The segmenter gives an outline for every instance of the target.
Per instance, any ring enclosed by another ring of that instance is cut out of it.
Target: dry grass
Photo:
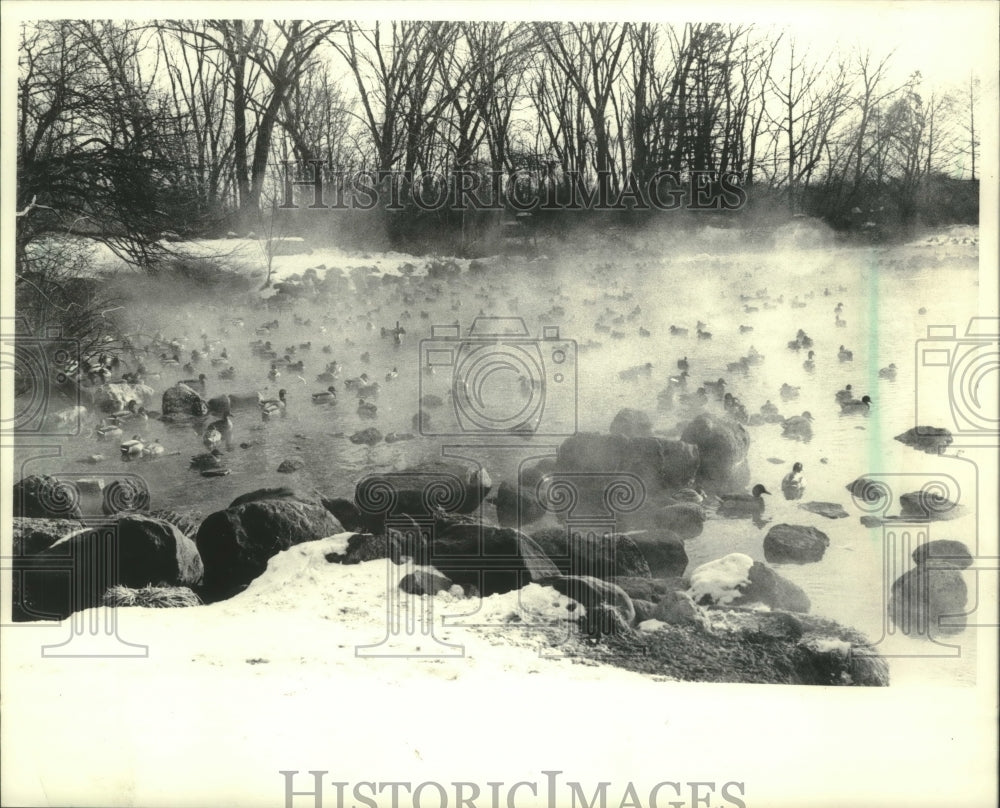
[[[125,607],[135,606],[153,608],[171,608],[197,606],[202,605],[202,601],[197,594],[187,587],[148,586],[138,589],[117,585],[108,589],[104,595],[103,600],[104,606]]]

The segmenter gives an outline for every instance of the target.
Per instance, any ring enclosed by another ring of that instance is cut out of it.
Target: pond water
[[[329,496],[352,496],[355,483],[371,471],[402,468],[445,455],[481,462],[495,483],[515,479],[520,462],[551,454],[561,438],[542,435],[510,441],[453,429],[458,418],[449,395],[456,373],[467,379],[465,413],[503,419],[541,404],[541,431],[564,432],[574,419],[580,431],[606,431],[617,410],[629,406],[649,413],[655,431],[669,436],[691,413],[657,408],[657,397],[684,356],[690,365],[690,388],[721,377],[752,414],[768,399],[785,415],[812,412],[814,437],[808,444],[786,440],[778,424],[749,427],[752,479],[771,490],[766,516],[774,523],[814,525],[830,537],[830,547],[821,563],[776,567],[809,594],[813,612],[854,626],[878,642],[897,681],[972,682],[975,678],[974,629],[966,629],[947,646],[895,633],[885,618],[886,580],[913,565],[882,528],[865,528],[846,485],[863,474],[884,474],[895,497],[944,474],[955,484],[969,515],[929,526],[930,538],[956,538],[975,549],[977,477],[974,453],[929,457],[892,439],[918,422],[948,427],[953,421],[946,368],[916,366],[917,346],[932,325],[956,325],[960,335],[978,308],[977,254],[974,246],[820,247],[737,252],[720,249],[678,251],[646,240],[642,248],[579,249],[563,244],[553,259],[510,258],[493,261],[485,272],[442,281],[419,276],[326,300],[309,297],[280,313],[222,292],[192,294],[146,284],[127,310],[133,332],[185,339],[185,351],[201,347],[203,333],[226,349],[238,374],[224,382],[206,360],[195,370],[208,374],[208,394],[288,391],[285,414],[263,422],[255,410],[235,413],[235,440],[251,446],[226,453],[230,476],[208,479],[189,469],[190,457],[205,450],[195,429],[151,422],[140,431],[145,439],[159,438],[170,454],[154,461],[122,463],[117,444],[96,441],[89,420],[80,435],[63,439],[58,458],[25,446],[16,474],[59,473],[111,479],[122,473],[141,474],[153,495],[153,506],[206,515],[253,488],[282,485],[317,489]],[[448,349],[448,330],[432,338],[432,325],[456,325],[463,339],[476,317],[522,317],[530,338],[522,348],[487,369],[468,352],[437,353],[434,375],[424,370],[431,350]],[[743,520],[710,519],[701,536],[687,543],[690,567],[735,551],[763,561],[763,529]],[[373,446],[354,445],[346,437],[370,425],[385,432],[415,432],[411,421],[423,393],[439,394],[447,406],[430,410],[434,429],[457,433]],[[796,460],[805,465],[806,500],[840,502],[850,517],[830,521],[782,499],[780,481]],[[250,342],[269,338],[280,354],[293,344],[305,367],[270,381],[267,361],[253,354]],[[358,399],[342,382],[363,372],[381,384],[374,421],[357,414]],[[316,378],[333,358],[343,366],[336,405],[313,405],[310,395],[327,387]],[[833,394],[847,384],[875,401],[869,415],[842,416]],[[815,370],[804,369],[805,353],[787,348],[801,328],[814,340]],[[189,374],[147,358],[146,366],[161,371],[156,393]],[[765,358],[743,375],[726,369],[752,346]],[[276,472],[281,461],[293,455],[303,458],[305,467],[291,475]],[[394,269],[385,255],[357,257],[353,265]],[[552,347],[569,352],[558,384]],[[400,345],[380,333],[398,323],[407,331]],[[797,400],[782,401],[782,383],[801,388]],[[522,386],[519,375],[544,375],[544,386]],[[879,378],[878,370],[894,362],[898,369],[894,382]],[[624,380],[619,372],[648,363],[653,367]],[[108,457],[94,466],[77,462],[97,452]],[[279,326],[263,336],[257,327],[276,318]],[[852,362],[838,360],[841,344],[854,352]],[[317,252],[309,265],[334,263]],[[713,338],[697,338],[699,320]],[[688,329],[687,335],[672,335],[670,325]],[[976,580],[970,577],[970,603],[976,596]]]

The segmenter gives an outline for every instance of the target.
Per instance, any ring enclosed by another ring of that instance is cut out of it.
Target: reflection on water
[[[635,257],[560,259],[554,267],[522,262],[449,281],[411,280],[409,304],[389,285],[327,303],[308,298],[293,311],[278,314],[201,299],[166,308],[137,302],[131,311],[136,331],[188,337],[187,350],[200,346],[202,331],[226,347],[237,377],[230,382],[217,379],[219,368],[197,367],[208,375],[208,394],[288,391],[285,414],[263,422],[255,410],[235,413],[234,442],[249,445],[226,454],[231,475],[207,480],[188,468],[190,457],[204,450],[194,429],[151,422],[141,432],[177,454],[126,468],[147,478],[156,506],[206,514],[253,488],[282,485],[317,489],[330,496],[351,496],[356,481],[373,470],[402,468],[446,453],[482,461],[495,481],[514,478],[523,459],[552,453],[559,440],[536,436],[504,449],[485,436],[429,437],[371,447],[352,444],[347,436],[374,423],[382,432],[411,433],[421,391],[433,389],[444,399],[444,409],[428,408],[435,425],[455,423],[451,391],[455,370],[445,362],[429,374],[419,341],[431,338],[431,325],[459,323],[463,336],[476,316],[522,316],[532,336],[542,338],[544,326],[559,326],[559,340],[576,342],[575,396],[545,397],[546,389],[513,388],[512,367],[485,374],[475,392],[463,387],[459,395],[495,396],[505,388],[529,402],[544,398],[543,425],[573,423],[573,406],[580,431],[604,431],[622,406],[646,410],[660,434],[671,434],[685,413],[657,410],[657,394],[677,372],[677,359],[688,358],[691,388],[721,377],[752,414],[769,400],[785,415],[812,412],[814,439],[808,444],[784,440],[779,424],[750,427],[752,478],[777,494],[767,501],[770,521],[814,525],[831,537],[823,562],[779,569],[809,594],[814,612],[855,626],[875,639],[884,634],[882,528],[863,528],[844,485],[867,472],[900,473],[897,495],[920,487],[919,474],[944,472],[959,480],[963,503],[975,504],[975,466],[966,458],[927,457],[892,439],[914,425],[915,389],[929,382],[914,369],[914,346],[931,324],[965,324],[978,307],[975,260],[971,257],[932,261],[913,247],[874,249],[857,248],[743,255]],[[22,473],[83,472],[108,478],[124,470],[116,443],[101,444],[88,434],[64,440],[62,457],[29,460]],[[687,543],[691,567],[733,551],[763,560],[763,530],[746,521],[711,519],[700,537]],[[893,659],[894,676],[970,682],[976,675],[970,629],[960,635],[962,659]],[[268,335],[277,350],[310,342],[294,354],[304,367],[269,380],[268,362],[251,354],[256,326],[277,316],[280,326]],[[849,510],[850,518],[829,521],[781,498],[781,480],[796,460],[805,466],[805,500],[839,502]],[[342,382],[363,372],[380,383],[375,421],[360,418],[357,398]],[[833,394],[847,384],[875,400],[870,415],[842,416]],[[328,387],[316,378],[333,358],[343,366],[336,405],[313,405],[311,394]],[[955,538],[975,547],[975,508],[968,517],[932,525],[931,538]],[[939,395],[923,398],[922,423],[950,424],[945,378]],[[889,654],[926,650],[929,643],[891,635],[879,646]],[[814,370],[805,369],[806,352],[787,348],[800,328],[814,340]],[[753,345],[765,360],[742,374],[726,370]],[[291,475],[277,473],[280,462],[293,454],[305,460],[304,468]],[[189,374],[164,368],[157,391]],[[406,332],[401,344],[381,334],[399,321]],[[899,371],[894,381],[879,379],[878,370],[894,362]],[[801,388],[797,400],[784,401],[779,392],[783,384]],[[551,350],[539,352],[542,374],[552,373]],[[90,467],[76,462],[98,452],[108,458]],[[853,351],[853,362],[838,361],[841,344]],[[504,403],[482,401],[483,406],[510,412]],[[618,375],[649,362],[650,371]],[[697,337],[698,320],[713,338]],[[671,325],[687,329],[687,336],[671,335]]]

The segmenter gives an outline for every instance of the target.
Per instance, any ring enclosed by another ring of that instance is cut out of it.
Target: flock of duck
[[[379,394],[399,378],[399,370],[389,357],[404,344],[407,321],[440,319],[443,308],[455,314],[454,323],[507,310],[516,314],[539,300],[547,308],[537,316],[541,323],[565,321],[569,302],[575,319],[600,303],[597,295],[586,300],[570,293],[556,277],[539,277],[529,300],[522,302],[488,274],[455,271],[444,278],[401,275],[386,283],[385,278],[355,273],[325,285],[313,270],[277,284],[280,293],[269,301],[249,298],[246,317],[232,317],[233,311],[210,305],[221,325],[215,338],[205,329],[193,347],[184,336],[132,334],[119,357],[100,356],[84,369],[90,386],[120,381],[165,389],[181,382],[203,397],[208,409],[203,418],[188,419],[202,447],[189,464],[209,477],[227,473],[225,455],[239,445],[236,423],[247,423],[245,413],[256,414],[262,427],[304,403],[370,422],[380,422]],[[726,374],[695,386],[691,381],[699,361],[686,355],[675,360],[676,371],[657,395],[659,409],[687,420],[702,409],[717,409],[744,425],[779,424],[784,438],[806,442],[813,438],[814,416],[808,411],[784,417],[770,398],[754,410],[732,390],[766,358],[751,344],[742,356],[725,363]],[[591,268],[592,288],[603,288],[606,304],[593,323],[594,334],[620,339],[637,336],[652,359],[615,372],[619,383],[634,383],[657,374],[661,356],[675,338],[695,337],[699,343],[714,339],[708,323],[699,320],[692,326],[671,323],[659,345],[653,338],[653,322],[643,322],[643,309],[616,280],[608,290],[608,265]],[[122,459],[152,459],[171,454],[158,441],[141,438],[148,423],[162,416],[130,401],[122,411],[106,415],[95,428],[100,441],[119,440]],[[758,483],[749,493],[738,492],[719,498],[721,515],[760,516],[768,490]],[[823,352],[833,356],[800,328],[786,346],[790,353],[806,352],[802,368],[812,375]],[[874,404],[871,395],[857,395],[850,384],[833,396],[843,416],[864,416]],[[743,313],[778,308],[785,300],[762,291],[739,297]],[[800,498],[805,490],[802,464],[796,461],[781,483],[781,494],[790,499]],[[370,309],[344,317],[333,314],[331,301],[350,295]],[[800,387],[785,383],[775,393],[781,402],[793,402],[800,397]],[[445,402],[414,397],[415,420],[425,417],[424,407],[441,406]],[[254,305],[269,310],[266,321],[250,328],[246,327]],[[577,340],[581,357],[603,345],[595,339]],[[842,343],[834,354],[840,363],[853,362],[853,353]],[[881,379],[894,381],[897,368],[892,364],[878,372]],[[373,352],[387,365],[377,374],[371,370]],[[842,326],[844,304],[833,306],[836,327]],[[355,366],[356,375],[349,375],[333,354]],[[800,309],[814,293],[787,302]],[[534,389],[540,380],[521,378],[522,388]],[[741,335],[752,334],[754,327],[746,322],[737,327]],[[435,367],[423,366],[416,372],[433,375]],[[293,391],[317,385],[304,396]],[[354,289],[342,286],[349,277]]]

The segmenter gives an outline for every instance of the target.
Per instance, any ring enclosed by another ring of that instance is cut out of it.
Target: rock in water
[[[585,472],[595,475],[594,486],[585,486],[583,477],[576,481],[578,499],[586,506],[588,498],[596,498],[595,505],[603,506],[604,488],[616,472],[626,472],[637,475],[645,485],[647,498],[654,496],[657,492],[676,489],[691,485],[699,468],[698,448],[690,443],[656,437],[640,437],[630,438],[623,435],[605,435],[593,433],[579,433],[563,441],[558,450],[555,468],[557,472]]]
[[[638,437],[648,437],[652,435],[652,425],[649,417],[644,411],[625,407],[616,414],[609,428],[610,434],[619,434],[629,438]]]
[[[78,520],[82,518],[82,511],[80,505],[80,492],[73,481],[49,476],[28,475],[13,485],[13,516],[46,519],[71,519]]]
[[[745,428],[738,422],[703,413],[688,424],[681,434],[681,441],[697,446],[700,459],[697,480],[703,488],[713,491],[728,491],[739,490],[746,486],[750,477],[747,459],[749,436]]]
[[[965,507],[931,491],[919,491],[902,494],[899,499],[901,508],[900,517],[914,519],[927,519],[933,521],[945,521],[959,518],[965,515],[966,511]]]
[[[683,575],[688,563],[688,557],[681,537],[669,530],[634,531],[625,535],[636,545],[649,567],[650,573],[654,578],[674,578]]]
[[[895,437],[896,440],[906,445],[929,454],[941,454],[953,441],[953,437],[949,430],[944,428],[928,426],[917,426]]]
[[[105,413],[113,413],[125,411],[130,401],[134,400],[139,407],[149,407],[153,402],[155,393],[152,388],[144,384],[130,384],[123,382],[103,384],[94,390],[94,404],[96,408]]]
[[[161,411],[164,416],[203,416],[208,414],[208,405],[201,395],[190,387],[182,383],[179,383],[164,391],[162,398]]]
[[[320,504],[304,503],[289,499],[257,499],[210,514],[201,524],[196,539],[205,566],[204,593],[207,602],[225,599],[242,590],[265,570],[269,557],[298,543],[322,538],[343,532],[342,525]]]
[[[629,530],[638,529],[665,530],[674,534],[683,540],[694,539],[702,533],[706,515],[705,508],[695,503],[680,502],[662,507],[642,510],[624,520]]]
[[[382,441],[383,437],[382,433],[375,427],[369,427],[352,434],[349,438],[350,442],[357,445],[364,445],[373,446]]]
[[[835,503],[811,501],[811,502],[799,504],[799,507],[807,511],[832,519],[845,518],[849,516],[848,512],[840,505]]]
[[[912,553],[912,558],[917,565],[928,563],[940,567],[947,565],[960,569],[965,569],[972,565],[974,559],[967,546],[961,541],[943,539],[941,540],[933,540],[919,545]]]
[[[295,456],[294,457],[288,458],[282,461],[277,468],[277,472],[282,473],[292,473],[302,469],[305,465],[305,461],[301,457]]]
[[[766,561],[773,563],[806,563],[820,561],[829,545],[829,537],[815,528],[797,525],[777,524],[770,528],[764,539],[763,546]]]
[[[425,516],[436,511],[467,514],[477,511],[493,485],[485,469],[471,469],[463,465],[434,462],[394,472],[374,472],[360,480],[355,489],[355,503],[363,515],[366,529],[375,534],[383,533],[386,521],[400,515]]]
[[[968,597],[967,586],[959,569],[934,562],[921,564],[900,576],[892,585],[888,610],[889,616],[895,626],[906,635],[933,637],[957,634],[965,628]]]

